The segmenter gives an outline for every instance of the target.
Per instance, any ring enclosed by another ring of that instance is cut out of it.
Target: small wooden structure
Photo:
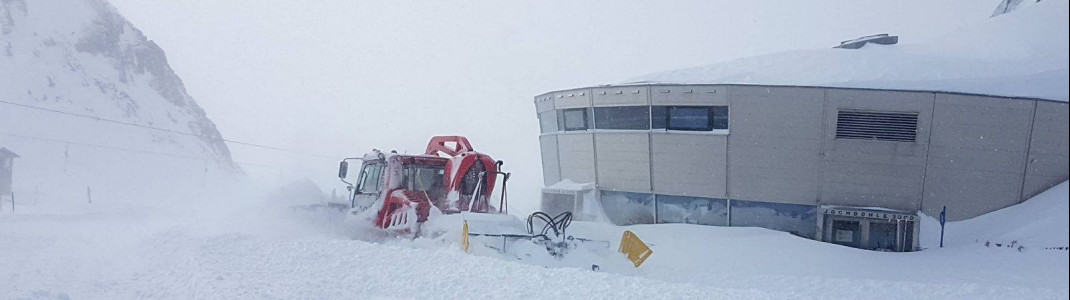
[[[0,197],[9,196],[12,192],[13,164],[14,159],[20,156],[6,148],[0,147]]]

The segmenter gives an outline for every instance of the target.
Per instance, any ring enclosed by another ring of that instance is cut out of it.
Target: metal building
[[[1059,101],[944,92],[757,85],[677,85],[639,84],[590,87],[552,92],[534,97],[541,130],[540,140],[544,177],[543,208],[559,209],[575,204],[573,210],[622,225],[640,223],[688,223],[725,226],[757,226],[790,232],[797,235],[867,249],[909,251],[918,249],[918,211],[935,216],[946,204],[949,220],[963,220],[1015,204],[1068,179],[1068,103]],[[592,183],[596,200],[567,199],[557,186],[568,185]]]

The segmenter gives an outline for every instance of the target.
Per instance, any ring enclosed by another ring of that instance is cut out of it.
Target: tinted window
[[[814,238],[817,231],[817,206],[738,200],[733,199],[730,204],[732,217],[730,226],[743,227],[760,227],[787,232],[803,237]]]
[[[538,114],[540,124],[540,128],[542,133],[554,132],[558,131],[557,116],[556,117],[557,111],[555,110],[543,112]]]
[[[668,121],[667,128],[674,130],[707,131],[711,128],[711,107],[698,107],[674,106],[668,108]]]
[[[724,226],[728,225],[728,216],[727,200],[721,199],[665,195],[656,195],[657,217],[658,223],[680,223]]]
[[[607,218],[613,223],[617,225],[648,224],[652,224],[656,222],[655,216],[654,197],[652,194],[635,193],[611,191],[601,191],[600,201]]]
[[[651,109],[654,129],[662,129],[686,131],[711,131],[714,129],[728,129],[728,106],[653,106]]]
[[[577,108],[573,109],[566,109],[561,111],[562,121],[560,125],[566,131],[584,130],[588,129],[587,123],[588,117],[587,109],[583,108]]]
[[[595,119],[595,128],[600,129],[635,129],[644,130],[650,128],[649,110],[649,106],[625,106],[623,107],[598,107],[594,109]]]
[[[667,125],[668,110],[668,106],[651,106],[652,129],[665,129]]]
[[[712,106],[713,121],[712,123],[713,129],[729,129],[729,111],[727,106]]]

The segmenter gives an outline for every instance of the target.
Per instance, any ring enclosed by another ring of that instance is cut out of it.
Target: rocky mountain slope
[[[180,78],[168,64],[164,51],[119,14],[115,8],[104,0],[0,0],[0,102],[0,146],[6,147],[22,155],[15,163],[15,190],[24,194],[40,194],[42,185],[69,187],[82,195],[88,189],[125,194],[122,190],[134,185],[144,191],[157,191],[156,186],[169,187],[192,181],[206,182],[209,174],[228,176],[242,172],[231,158],[230,151],[213,123],[187,92]],[[195,175],[198,180],[187,180]]]

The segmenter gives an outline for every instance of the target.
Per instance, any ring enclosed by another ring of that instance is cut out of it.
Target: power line
[[[202,135],[162,128],[110,119],[94,116],[68,112],[31,105],[0,100],[0,103],[20,107],[32,109],[65,115],[84,118],[140,128],[160,131],[169,133],[178,134],[210,139],[235,144],[265,149],[283,152],[300,155],[311,156],[330,159],[335,159],[335,157],[317,154],[306,153],[302,153],[291,150],[270,146],[228,139],[220,137],[206,135]]]
[[[74,145],[79,146],[92,147],[116,151],[162,156],[202,161],[214,160],[215,159],[204,157],[199,157],[186,155],[166,153],[135,149],[111,146],[87,143],[78,142],[40,137],[22,135],[5,132],[0,132],[0,134],[12,137],[49,142]],[[292,168],[270,165],[235,161],[231,160],[236,164],[244,166],[249,166],[269,168],[284,170],[296,169]],[[308,168],[302,170],[311,171]]]

